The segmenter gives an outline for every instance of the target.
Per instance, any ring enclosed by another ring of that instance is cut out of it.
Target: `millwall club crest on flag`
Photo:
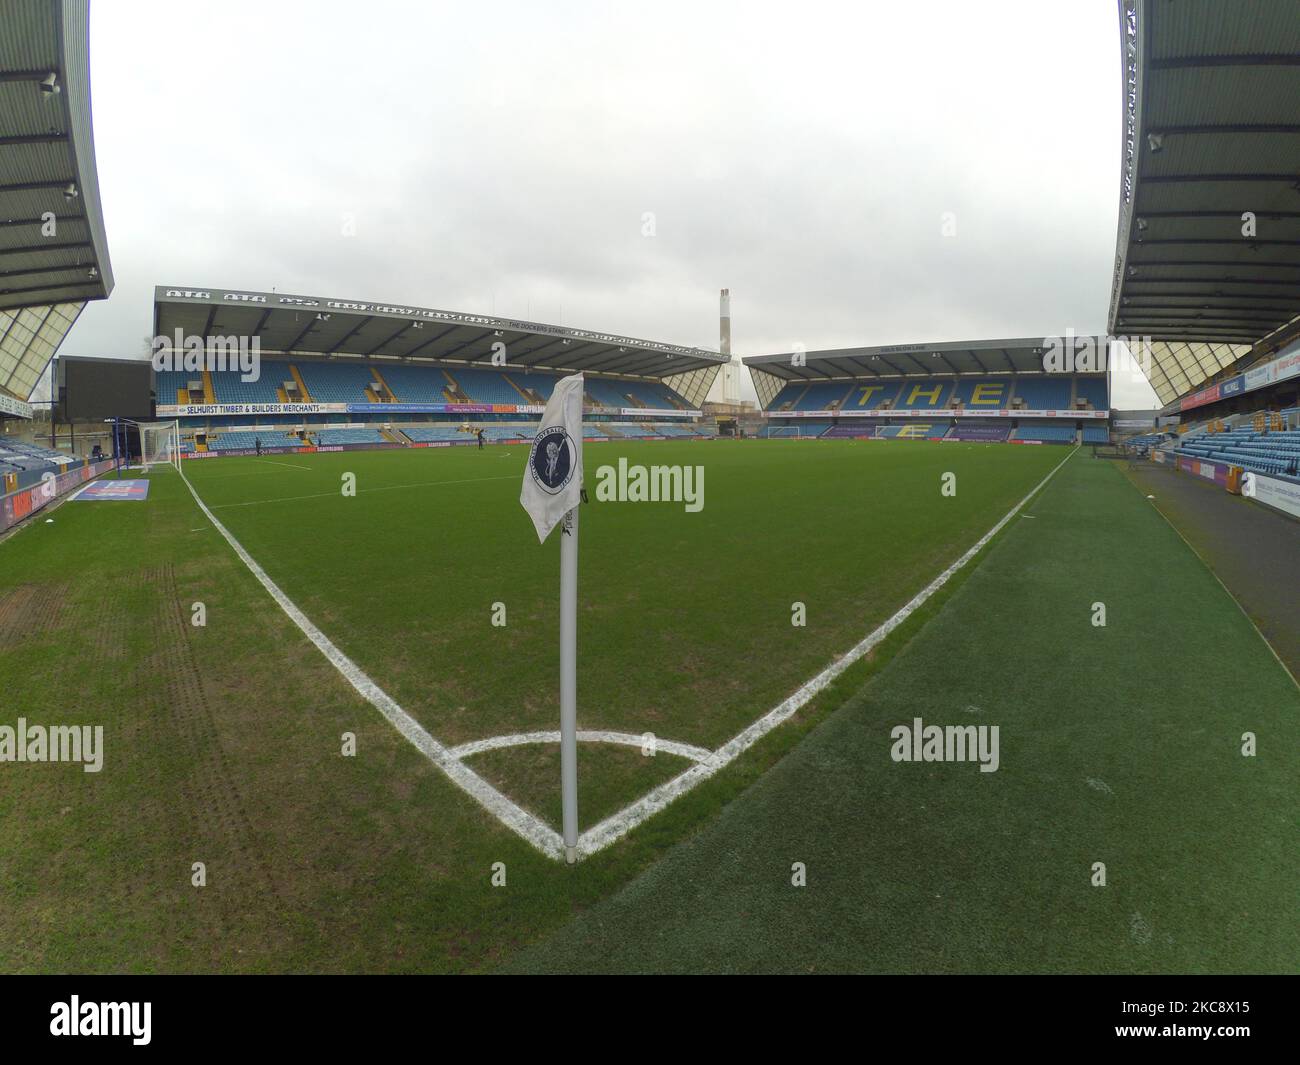
[[[582,421],[583,376],[577,373],[558,382],[546,406],[539,429],[531,447],[524,475],[520,501],[533,520],[540,542],[544,542],[551,531],[567,512],[579,503],[583,481],[582,462]]]

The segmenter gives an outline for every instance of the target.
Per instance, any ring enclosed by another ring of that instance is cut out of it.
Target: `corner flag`
[[[521,492],[520,501],[533,520],[540,542],[544,542],[560,519],[580,501],[583,478],[582,455],[582,418],[583,376],[578,374],[561,379],[557,384],[547,404],[529,455]]]
[[[550,397],[529,453],[520,499],[534,524],[540,542],[544,542],[557,523],[563,522],[561,542],[560,647],[560,710],[562,810],[563,839],[568,862],[576,862],[577,848],[576,633],[577,595],[578,522],[583,482],[582,443],[583,376],[579,374],[560,379]]]

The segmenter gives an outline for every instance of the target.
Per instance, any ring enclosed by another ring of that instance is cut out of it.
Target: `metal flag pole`
[[[577,785],[576,695],[577,681],[577,583],[579,507],[575,506],[564,515],[561,531],[560,651],[560,697],[562,804],[562,828],[567,862],[576,862],[578,832]]]
[[[558,381],[548,401],[530,449],[519,500],[531,518],[540,544],[560,525],[561,531],[560,601],[560,718],[562,829],[565,857],[571,865],[578,858],[577,761],[577,612],[579,508],[586,496],[583,490],[582,429],[583,376],[575,373]]]

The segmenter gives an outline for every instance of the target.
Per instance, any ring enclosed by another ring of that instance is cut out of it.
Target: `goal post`
[[[180,443],[179,420],[149,423],[137,423],[140,435],[141,455],[141,464],[147,470],[157,465],[171,465],[180,473]]]

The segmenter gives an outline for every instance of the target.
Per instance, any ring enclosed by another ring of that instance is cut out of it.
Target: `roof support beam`
[[[67,264],[51,266],[24,268],[19,268],[8,270],[0,270],[0,278],[70,272],[84,273],[88,268],[88,264]]]
[[[26,145],[60,143],[68,140],[67,132],[61,133],[55,132],[51,133],[4,136],[0,137],[0,147],[21,146]]]
[[[20,218],[6,219],[0,218],[0,228],[7,228],[27,226],[32,225],[37,226],[46,224],[47,219],[40,217]],[[61,215],[56,213],[53,220],[57,223],[76,221],[85,221],[84,216],[77,214],[69,214]]]
[[[373,347],[364,353],[367,357],[373,355],[381,349],[386,347],[395,341],[409,328],[412,323],[403,323],[395,332],[386,337]]]
[[[1260,66],[1300,66],[1300,55],[1285,53],[1279,54],[1196,55],[1184,56],[1174,56],[1147,60],[1147,70],[1152,71],[1161,71],[1202,68]]]
[[[1225,124],[1208,124],[1149,126],[1146,132],[1163,135],[1190,135],[1243,134],[1300,134],[1300,125],[1287,123],[1267,124],[1241,123],[1229,123]]]
[[[368,316],[362,316],[354,327],[345,334],[323,354],[330,355],[334,354],[341,350],[342,346],[362,329],[375,319]]]
[[[464,349],[480,342],[495,334],[496,330],[487,330],[478,336],[466,341],[444,353],[441,357],[450,358]]]
[[[460,326],[458,324],[450,326],[418,345],[406,354],[405,358],[410,358],[420,351],[451,333]]]
[[[307,323],[297,336],[284,349],[286,353],[293,352],[310,331],[317,323],[318,319],[316,313],[309,314]]]
[[[1230,218],[1238,221],[1244,212],[1237,210],[1158,210],[1136,212],[1136,217],[1143,219],[1166,218]],[[1266,219],[1300,218],[1300,211],[1257,210],[1253,212],[1257,218]],[[1242,242],[1247,242],[1247,238],[1241,238]],[[1300,132],[1299,126],[1296,132]]]
[[[74,283],[41,285],[16,288],[0,288],[0,297],[35,292],[43,292],[56,293],[66,289],[99,288],[99,281],[87,281]],[[82,297],[53,296],[48,300],[33,301],[38,303],[51,302],[55,303],[64,302],[72,302]]]
[[[1293,173],[1273,173],[1245,172],[1238,173],[1171,174],[1167,175],[1144,175],[1140,177],[1141,184],[1173,184],[1196,183],[1239,182],[1278,183],[1292,184],[1297,182],[1297,175]]]
[[[1300,246],[1300,240],[1286,239],[1267,239],[1251,237],[1216,238],[1186,237],[1184,238],[1148,238],[1135,241],[1138,247],[1158,245],[1185,245],[1194,244],[1217,245],[1235,245],[1253,248],[1259,246]]]
[[[66,250],[78,250],[92,248],[92,243],[88,241],[80,241],[76,242],[48,242],[40,244],[0,249],[0,255],[37,254],[48,252]]]
[[[51,190],[64,190],[71,184],[75,185],[75,177],[45,181],[9,184],[0,187],[0,193],[4,193]]]

